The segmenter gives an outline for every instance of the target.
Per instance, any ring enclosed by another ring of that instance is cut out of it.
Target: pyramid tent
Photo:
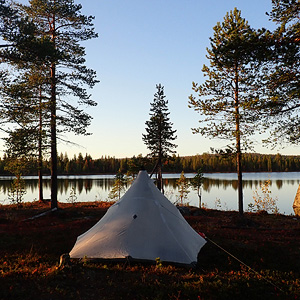
[[[93,227],[83,234],[79,236],[73,248],[70,253],[70,258],[81,258],[85,257],[90,258],[115,259],[130,258],[138,260],[147,260],[154,261],[159,257],[161,261],[185,264],[191,264],[197,262],[197,256],[205,241],[187,222],[178,210],[157,188],[148,175],[146,171],[140,171],[137,177],[129,189],[118,202],[111,206],[103,217]]]

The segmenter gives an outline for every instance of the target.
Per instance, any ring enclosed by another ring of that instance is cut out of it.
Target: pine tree
[[[23,63],[17,63],[15,67],[19,67],[19,76],[9,82],[2,82],[1,90],[2,96],[2,103],[6,103],[8,107],[4,111],[10,122],[14,124],[13,128],[7,128],[8,138],[5,138],[6,144],[6,151],[10,156],[21,157],[25,156],[38,158],[38,163],[37,167],[39,180],[39,200],[43,201],[43,178],[42,174],[43,164],[43,155],[45,150],[49,144],[49,135],[46,134],[47,120],[47,115],[48,99],[44,92],[46,85],[46,76],[42,69],[38,64],[32,65],[30,70],[24,70],[22,67]]]
[[[156,85],[157,91],[154,95],[154,99],[151,104],[150,113],[150,120],[146,122],[146,134],[141,135],[143,140],[150,152],[149,156],[155,159],[156,163],[152,173],[156,171],[157,177],[157,188],[163,192],[162,172],[162,168],[163,160],[169,156],[169,153],[173,154],[176,151],[172,150],[178,146],[171,142],[173,141],[178,137],[175,135],[176,131],[172,129],[173,123],[170,122],[168,107],[168,100],[164,99],[167,97],[164,94],[164,87],[160,84]]]
[[[270,14],[271,20],[279,25],[277,29],[273,32],[269,43],[264,47],[268,50],[271,49],[272,55],[268,59],[264,69],[266,76],[262,79],[262,83],[266,88],[266,92],[267,98],[264,107],[265,116],[264,120],[267,126],[272,128],[271,135],[268,141],[275,148],[278,144],[282,147],[283,143],[292,144],[298,144],[300,140],[299,126],[300,122],[299,114],[300,100],[300,24],[299,20],[300,10],[300,2],[297,0],[272,0],[272,10]]]
[[[51,208],[57,207],[57,146],[58,132],[72,131],[76,134],[88,134],[87,128],[91,121],[91,116],[86,113],[76,105],[74,105],[66,98],[78,99],[78,103],[88,106],[95,106],[96,102],[92,101],[85,87],[91,88],[97,83],[95,71],[85,67],[85,50],[79,43],[84,41],[97,37],[92,22],[94,17],[81,15],[81,5],[74,4],[74,0],[31,0],[28,6],[24,5],[17,5],[17,9],[24,14],[31,23],[34,24],[34,39],[36,45],[38,40],[41,45],[48,50],[35,53],[37,51],[32,51],[36,56],[36,60],[44,69],[47,76],[47,87],[44,91],[47,95],[49,104],[46,111],[42,114],[47,117],[49,127],[46,129],[50,136],[51,162]],[[31,69],[34,64],[32,60],[24,60],[23,68]]]
[[[241,12],[235,8],[233,12],[227,13],[222,23],[218,23],[214,28],[214,34],[211,39],[211,47],[207,50],[210,63],[209,67],[204,65],[203,70],[204,76],[208,77],[204,83],[199,85],[193,82],[193,91],[198,94],[199,99],[192,95],[190,96],[189,106],[206,118],[199,121],[205,125],[193,130],[194,133],[199,133],[210,138],[219,138],[233,141],[233,145],[227,146],[235,152],[236,160],[236,168],[238,176],[238,198],[239,214],[243,214],[242,168],[242,151],[251,148],[251,141],[249,137],[257,132],[257,123],[259,119],[256,103],[259,91],[252,89],[256,82],[256,74],[259,64],[256,59],[257,55],[257,42],[259,39],[259,34],[249,26],[246,20],[241,17]]]

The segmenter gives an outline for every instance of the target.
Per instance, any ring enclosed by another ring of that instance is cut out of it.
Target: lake
[[[271,197],[278,199],[277,205],[280,213],[288,215],[295,215],[292,206],[300,181],[300,172],[290,172],[268,173],[243,173],[243,180],[244,208],[246,212],[249,203],[254,203],[253,194],[256,190],[261,194],[260,185],[270,178],[270,185]],[[103,201],[107,200],[109,192],[114,182],[114,175],[90,175],[86,176],[58,176],[58,202],[68,202],[72,188],[77,198],[76,202],[95,201]],[[237,187],[237,175],[234,173],[211,173],[209,174],[204,174],[204,180],[202,194],[202,203],[208,208],[227,210],[238,210]],[[178,190],[176,186],[176,181],[180,176],[180,174],[164,174],[165,194],[168,199],[174,203],[178,200]],[[24,202],[29,202],[38,199],[38,182],[37,177],[33,176],[25,176],[26,190],[24,197]],[[13,177],[0,177],[0,204],[9,204],[8,195],[8,191]],[[199,201],[195,190],[190,189],[187,200],[191,206],[199,206]],[[45,177],[43,188],[44,188],[44,199],[50,199],[50,177]],[[184,175],[189,179],[196,175],[188,173]]]

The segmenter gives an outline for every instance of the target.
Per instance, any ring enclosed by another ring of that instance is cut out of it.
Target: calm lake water
[[[244,210],[247,210],[249,203],[253,203],[253,194],[256,189],[261,194],[260,185],[266,180],[270,179],[271,183],[270,185],[271,197],[278,199],[277,205],[281,214],[294,215],[292,206],[300,181],[300,172],[283,172],[281,173],[247,173],[243,174]],[[114,182],[114,175],[92,175],[88,176],[59,176],[58,185],[58,201],[63,202],[67,202],[73,188],[77,198],[76,202],[95,201],[95,200],[102,201],[106,200]],[[238,210],[237,189],[237,175],[234,173],[212,173],[210,174],[204,174],[204,181],[202,193],[202,202],[208,208],[227,210]],[[180,176],[180,174],[164,174],[165,188],[165,195],[171,202],[175,203],[178,199],[178,191],[176,185],[176,181]],[[38,199],[38,184],[37,177],[25,177],[26,187],[26,193],[24,196],[24,202],[29,202]],[[8,195],[8,191],[13,177],[0,177],[0,204],[9,204]],[[187,200],[191,206],[199,206],[198,197],[195,191],[191,189]],[[44,199],[50,199],[50,178],[46,177],[44,183]],[[189,179],[195,176],[195,174],[187,174],[184,175]]]

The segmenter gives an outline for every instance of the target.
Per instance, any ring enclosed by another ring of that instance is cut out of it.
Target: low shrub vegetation
[[[18,207],[14,205],[0,207],[0,299],[90,299],[204,299],[299,299],[300,295],[299,269],[300,229],[299,219],[292,216],[252,213],[246,213],[244,218],[240,218],[237,212],[190,208],[192,214],[185,218],[197,232],[203,232],[215,243],[228,252],[223,251],[210,241],[201,250],[196,269],[166,264],[158,258],[153,264],[114,263],[110,262],[97,263],[87,260],[71,260],[71,264],[59,265],[60,254],[69,252],[75,243],[77,236],[89,229],[104,215],[110,204],[106,202],[76,203],[60,203],[59,211],[34,219],[29,218],[49,209],[48,205],[36,202]]]

